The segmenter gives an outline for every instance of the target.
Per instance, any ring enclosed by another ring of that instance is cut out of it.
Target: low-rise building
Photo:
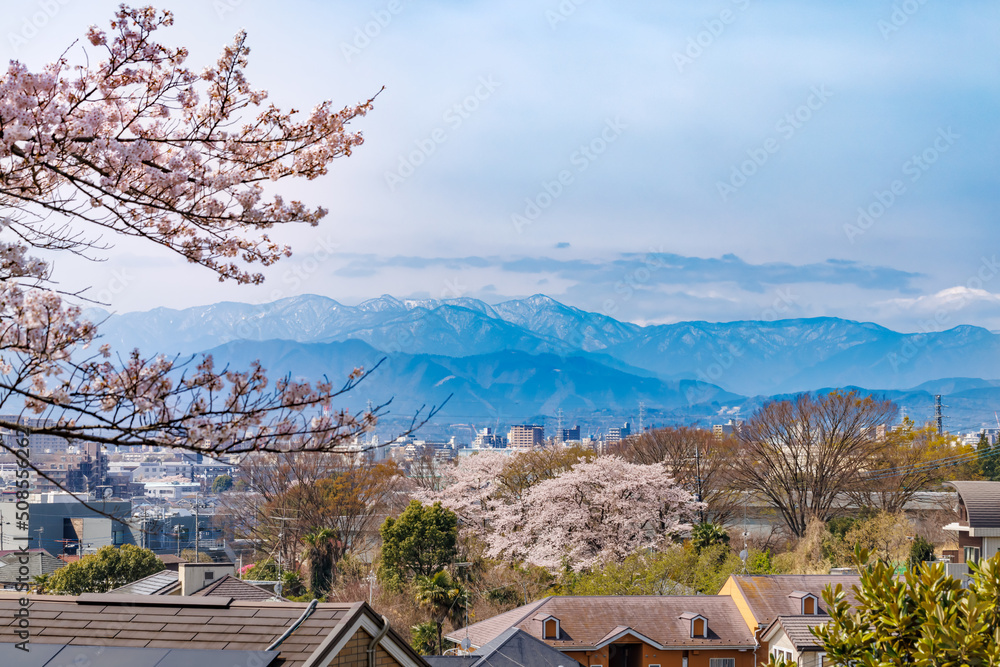
[[[21,665],[28,654],[33,666],[46,667],[81,664],[141,667],[188,667],[194,665],[251,665],[255,667],[428,667],[427,663],[366,603],[301,603],[234,600],[230,597],[85,594],[78,596],[26,596],[30,610],[30,654],[15,648],[24,639],[15,612],[22,608],[23,593],[0,593],[0,665]]]
[[[510,629],[519,629],[587,667],[751,667],[767,661],[754,653],[757,644],[732,597],[721,596],[556,596],[548,597],[450,633],[446,638],[457,643],[468,637],[472,649],[480,649]]]

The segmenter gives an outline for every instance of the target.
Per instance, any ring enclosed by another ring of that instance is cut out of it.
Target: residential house
[[[829,622],[829,617],[825,615],[810,616],[806,615],[778,616],[762,633],[762,639],[769,648],[768,654],[777,658],[783,658],[787,662],[793,662],[800,667],[828,667],[831,663],[826,662],[826,657],[822,647],[810,630],[815,627]]]
[[[468,637],[471,648],[481,650],[509,630],[519,629],[587,667],[750,667],[767,661],[763,654],[755,655],[757,644],[733,598],[728,596],[551,596],[450,633],[446,638],[457,643]]]
[[[240,601],[225,597],[210,597],[90,594],[78,596],[28,596],[28,630],[23,630],[15,613],[21,609],[21,593],[0,593],[0,665],[32,664],[41,667],[54,667],[73,664],[126,665],[133,667],[189,667],[193,665],[251,665],[265,667],[428,667],[427,663],[367,603],[305,603]],[[20,650],[15,645],[25,639],[18,632],[29,632],[30,654]]]
[[[567,661],[563,653],[518,628],[510,628],[485,645],[466,655],[428,656],[424,659],[433,667],[563,667]]]
[[[731,598],[748,627],[760,643],[764,662],[773,653],[772,648],[780,648],[782,657],[787,657],[788,643],[784,639],[789,639],[792,647],[804,636],[798,631],[804,626],[828,621],[826,606],[822,598],[824,588],[840,585],[846,593],[848,602],[854,604],[853,587],[861,585],[858,575],[731,575],[718,594]],[[799,642],[798,655],[806,651],[806,645]],[[786,628],[792,628],[791,635]],[[774,626],[780,617],[781,622]]]
[[[67,564],[44,549],[33,548],[24,552],[17,550],[0,551],[0,588],[7,589],[15,589],[19,583],[32,582],[36,576],[50,574]],[[28,567],[27,574],[22,574],[22,566]]]
[[[169,595],[216,596],[229,597],[236,600],[262,601],[267,600],[285,600],[273,591],[237,578],[233,576],[234,569],[232,563],[194,563],[180,562],[178,570],[166,569],[109,591],[110,594],[136,595]]]
[[[946,483],[954,488],[958,493],[957,513],[958,520],[943,527],[958,534],[958,563],[965,564],[994,556],[1000,548],[1000,482],[984,481],[955,481]]]

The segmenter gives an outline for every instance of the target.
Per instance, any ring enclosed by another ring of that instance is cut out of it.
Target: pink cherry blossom
[[[14,412],[20,406],[50,421],[30,429],[78,440],[117,445],[156,444],[210,453],[244,450],[277,451],[329,451],[373,425],[381,407],[356,414],[332,409],[332,403],[366,376],[359,368],[337,387],[330,381],[307,383],[285,378],[270,381],[258,363],[246,370],[216,369],[211,358],[190,361],[135,353],[116,359],[104,344],[96,354],[88,350],[97,339],[97,326],[83,319],[78,304],[86,286],[68,290],[50,280],[50,266],[29,253],[42,248],[55,258],[60,251],[91,257],[107,251],[115,235],[143,239],[208,270],[219,279],[253,284],[264,279],[252,266],[268,266],[291,253],[264,233],[277,224],[300,222],[316,225],[328,211],[267,193],[268,183],[293,178],[313,179],[325,174],[332,160],[350,155],[364,140],[347,126],[372,108],[372,99],[342,109],[325,100],[304,114],[267,103],[267,92],[251,87],[244,74],[249,52],[246,34],[240,32],[214,65],[197,74],[186,67],[187,50],[161,45],[155,34],[174,23],[170,12],[120,6],[107,32],[92,26],[86,37],[93,50],[76,65],[65,55],[36,73],[14,60],[0,77],[0,406]],[[24,425],[3,422],[0,426],[24,429]]]

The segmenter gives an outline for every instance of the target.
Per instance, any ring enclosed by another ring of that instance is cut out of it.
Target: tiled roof
[[[93,646],[241,650],[262,651],[283,634],[306,611],[307,603],[231,601],[227,598],[203,597],[86,594],[81,596],[30,596],[31,645],[61,644]],[[316,662],[349,631],[351,622],[365,615],[376,628],[382,624],[380,618],[366,603],[321,603],[278,648],[280,655],[273,667],[309,667],[311,655]],[[19,642],[17,620],[12,613],[19,608],[19,594],[0,592],[0,644]],[[391,629],[388,638],[416,664],[424,664]]]
[[[842,585],[848,602],[854,604],[853,587],[860,585],[860,577],[853,575],[733,575],[736,584],[742,593],[759,625],[769,626],[778,616],[801,615],[801,598],[789,597],[793,592],[800,596],[804,591],[815,595],[818,600],[817,605],[819,613],[825,613],[826,605],[822,597],[823,590],[829,585],[835,587],[838,583]]]
[[[517,628],[511,628],[501,634],[493,640],[475,651],[471,656],[443,656],[426,658],[432,667],[562,667],[566,662],[566,658],[561,652],[542,641]]]
[[[115,589],[108,592],[112,594],[161,595],[167,595],[181,586],[178,573],[170,570],[163,570]]]
[[[42,574],[50,574],[67,564],[42,549],[33,549],[28,552],[27,565],[29,578],[33,578]],[[7,584],[19,582],[21,552],[7,552],[6,555],[0,556],[0,582]]]
[[[776,619],[775,623],[780,625],[791,642],[798,651],[820,650],[822,647],[810,631],[811,628],[828,623],[832,619],[825,615],[816,616],[810,615],[797,615],[793,616],[780,616]]]
[[[725,596],[556,596],[547,598],[468,627],[472,646],[482,646],[509,628],[517,627],[541,639],[541,623],[532,619],[538,614],[551,615],[560,620],[560,639],[544,640],[546,644],[562,650],[578,650],[596,646],[611,636],[630,631],[647,638],[662,647],[683,648],[735,647],[754,648],[755,642],[732,598]],[[708,619],[708,637],[691,637],[691,622],[680,618],[684,612],[694,612]],[[447,635],[453,641],[460,641],[466,634],[464,627]]]
[[[957,489],[968,515],[968,525],[973,528],[1000,528],[1000,482],[984,481],[956,481],[946,483]]]
[[[213,596],[230,597],[235,600],[259,601],[276,599],[285,601],[274,593],[263,588],[239,579],[230,575],[226,575],[194,593],[193,596]]]

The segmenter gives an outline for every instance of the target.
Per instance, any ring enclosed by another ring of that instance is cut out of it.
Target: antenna
[[[749,534],[747,522],[747,494],[744,494],[744,501],[743,532],[743,548],[740,553],[739,556],[742,562],[742,574],[747,574],[747,563],[749,554],[748,549],[748,536]]]

